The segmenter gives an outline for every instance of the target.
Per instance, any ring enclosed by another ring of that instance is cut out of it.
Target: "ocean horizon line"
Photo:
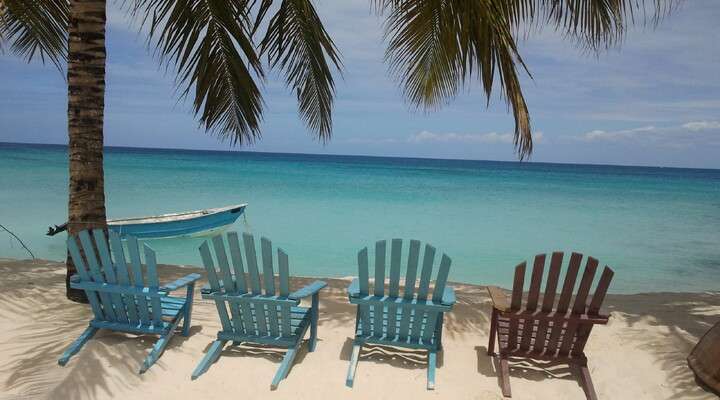
[[[107,150],[128,150],[132,152],[140,153],[144,151],[149,152],[173,152],[231,154],[242,153],[258,155],[279,156],[314,156],[334,158],[348,158],[390,160],[396,159],[405,160],[455,162],[497,163],[501,164],[528,165],[599,167],[633,168],[650,169],[706,171],[720,172],[720,168],[646,165],[640,164],[615,164],[593,163],[551,162],[547,161],[517,160],[513,161],[505,160],[479,159],[447,158],[423,157],[390,156],[359,154],[344,154],[279,152],[248,150],[189,149],[185,148],[162,147],[120,146],[103,146]],[[0,147],[8,145],[67,148],[68,144],[50,143],[16,142],[0,141]]]

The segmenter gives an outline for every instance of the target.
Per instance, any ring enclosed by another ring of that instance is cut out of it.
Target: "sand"
[[[66,347],[84,330],[91,314],[88,306],[69,302],[64,295],[64,265],[51,261],[0,260],[0,398],[101,399],[107,398],[152,399],[203,398],[292,399],[501,399],[494,362],[486,354],[489,324],[490,300],[481,286],[455,284],[459,304],[446,316],[444,352],[439,358],[435,391],[426,391],[426,357],[422,352],[390,351],[374,348],[362,352],[354,388],[344,386],[353,332],[355,311],[347,302],[345,290],[349,280],[327,279],[329,287],[322,292],[318,347],[312,354],[303,346],[288,376],[274,392],[268,387],[284,351],[242,346],[225,350],[218,362],[196,381],[190,381],[190,374],[216,336],[219,324],[214,305],[202,300],[196,300],[190,337],[176,335],[159,361],[144,376],[137,373],[139,366],[157,338],[101,331],[64,367],[57,366],[57,359]],[[720,292],[701,293],[657,293],[607,296],[606,305],[611,314],[610,324],[595,328],[586,347],[591,373],[600,399],[712,399],[717,397],[698,386],[684,359],[699,338],[720,316]],[[511,382],[514,399],[583,399],[584,395],[576,379],[576,372],[561,365],[545,369],[539,364],[515,363],[511,366]],[[161,266],[161,276],[165,282],[189,271],[170,266]],[[291,283],[297,289],[311,278],[298,278]]]

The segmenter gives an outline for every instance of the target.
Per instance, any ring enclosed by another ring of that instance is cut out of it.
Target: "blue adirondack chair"
[[[428,299],[436,249],[430,245],[425,245],[419,284],[415,288],[421,244],[418,240],[410,240],[405,272],[404,291],[400,293],[402,239],[392,239],[391,244],[389,278],[389,287],[386,294],[384,285],[386,274],[386,241],[377,241],[375,247],[375,264],[373,289],[370,293],[368,265],[368,248],[363,248],[358,254],[359,277],[353,280],[348,289],[350,303],[357,305],[355,336],[350,363],[347,376],[346,385],[352,387],[361,348],[363,344],[384,345],[417,349],[424,349],[428,350],[427,390],[434,389],[437,352],[442,350],[442,330],[444,313],[450,311],[455,301],[455,295],[452,287],[446,286],[451,260],[447,255],[443,254],[439,264],[432,296]]]
[[[278,290],[277,294],[273,266],[272,243],[267,239],[261,237],[262,277],[259,272],[253,235],[243,233],[243,244],[245,256],[245,264],[241,253],[240,244],[237,232],[228,232],[227,239],[232,267],[229,263],[222,234],[212,237],[212,243],[219,270],[217,271],[208,240],[199,247],[201,257],[208,274],[209,286],[202,289],[202,298],[214,300],[222,327],[208,351],[193,373],[192,379],[199,378],[218,358],[226,342],[231,341],[235,344],[246,342],[271,345],[288,349],[270,386],[273,390],[286,377],[306,332],[310,328],[309,352],[314,351],[316,345],[319,299],[319,291],[326,286],[325,282],[317,281],[301,289],[291,293],[289,287],[289,272],[288,257],[283,250],[277,248],[278,276]],[[310,308],[299,306],[301,299],[312,296],[312,304]],[[244,263],[247,267],[247,278],[244,269]]]
[[[200,278],[199,274],[190,274],[167,285],[159,286],[155,253],[148,245],[143,245],[146,266],[144,279],[138,241],[133,237],[125,237],[129,256],[129,263],[123,248],[123,241],[115,231],[109,231],[109,243],[102,228],[91,232],[87,230],[81,231],[77,238],[71,235],[67,241],[68,249],[77,270],[77,275],[73,275],[70,280],[71,287],[85,291],[94,315],[87,328],[78,339],[73,342],[58,361],[59,365],[65,365],[100,328],[130,333],[159,335],[160,337],[143,363],[139,372],[143,373],[155,363],[160,356],[173,335],[180,322],[184,320],[182,335],[187,337],[191,322],[194,282]],[[183,287],[188,287],[185,298],[170,296],[170,293]],[[76,241],[79,237],[82,253]]]

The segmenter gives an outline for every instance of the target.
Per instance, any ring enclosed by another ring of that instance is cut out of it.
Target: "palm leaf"
[[[261,52],[267,56],[271,66],[280,68],[284,73],[287,83],[296,94],[299,110],[308,127],[315,132],[323,140],[329,139],[332,126],[332,117],[331,113],[334,94],[334,83],[328,60],[339,70],[341,66],[338,51],[325,29],[310,0],[283,0],[278,9],[269,22],[266,33],[260,44]]]
[[[253,142],[260,137],[259,125],[261,120],[263,105],[261,93],[257,81],[263,79],[264,73],[251,34],[252,24],[247,14],[247,1],[239,0],[135,0],[131,9],[134,16],[142,15],[142,25],[149,26],[150,40],[156,48],[162,62],[175,67],[183,98],[193,91],[193,109],[205,129],[215,133],[223,139],[228,138],[234,144]]]
[[[43,62],[47,59],[61,69],[67,55],[67,37],[69,8],[67,0],[0,0],[0,51],[8,43],[11,51],[29,62],[38,55]]]

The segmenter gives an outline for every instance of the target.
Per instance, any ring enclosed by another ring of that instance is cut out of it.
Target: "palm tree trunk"
[[[103,134],[106,50],[105,44],[106,0],[70,0],[70,13],[67,79],[68,85],[69,183],[68,219],[68,234],[72,236],[84,228],[106,227],[103,160]],[[67,256],[67,297],[74,301],[86,301],[84,292],[69,288],[69,278],[76,270],[71,258]]]

